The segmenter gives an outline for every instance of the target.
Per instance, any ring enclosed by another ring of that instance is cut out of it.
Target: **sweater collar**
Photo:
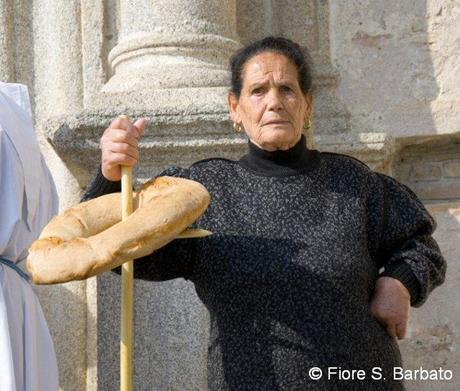
[[[239,164],[244,168],[256,174],[264,176],[288,176],[300,174],[307,172],[317,165],[319,158],[319,151],[307,149],[305,136],[303,134],[298,143],[288,150],[267,151],[259,147],[250,141],[248,141],[249,150],[247,154],[240,159]]]

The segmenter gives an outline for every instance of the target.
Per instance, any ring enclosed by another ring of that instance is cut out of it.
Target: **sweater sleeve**
[[[171,242],[147,256],[135,260],[134,265],[134,277],[145,280],[162,281],[178,278],[189,279],[193,273],[195,258],[196,239],[179,239]],[[169,167],[158,176],[172,176],[186,178],[190,178],[190,170],[178,167]]]
[[[146,280],[163,281],[181,277],[187,279],[191,276],[193,269],[193,256],[195,243],[196,239],[181,239],[179,240],[174,240],[148,256],[136,259],[134,263],[134,277]],[[107,194],[121,191],[121,181],[116,182],[112,182],[106,179],[99,168],[98,172],[94,175],[92,181],[83,195],[81,201],[86,201]],[[189,169],[174,167],[170,167],[157,176],[173,176],[187,178],[189,177]],[[119,267],[112,270],[117,274],[121,274],[121,268]]]
[[[112,182],[105,178],[102,173],[100,165],[82,196],[80,202],[88,201],[89,200],[103,195],[112,193],[117,192],[121,192],[121,181]]]
[[[393,178],[379,173],[375,173],[377,180],[377,188],[372,190],[371,199],[371,204],[374,209],[370,211],[374,232],[378,232],[377,243],[377,259],[384,270],[379,276],[388,276],[398,279],[406,286],[411,296],[411,305],[418,307],[424,303],[432,290],[444,282],[446,267],[446,262],[432,234],[436,228],[436,222],[410,188],[402,184]],[[376,231],[375,227],[380,227]]]

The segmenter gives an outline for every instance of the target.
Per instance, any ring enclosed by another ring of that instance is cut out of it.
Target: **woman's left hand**
[[[385,276],[377,279],[373,296],[370,303],[370,313],[387,331],[390,336],[400,339],[404,338],[406,333],[409,315],[410,303],[410,294],[406,287],[398,280],[394,278]]]

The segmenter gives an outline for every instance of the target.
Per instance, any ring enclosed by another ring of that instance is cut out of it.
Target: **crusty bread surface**
[[[146,183],[134,197],[134,212],[125,220],[121,222],[121,193],[116,193],[105,195],[72,207],[51,220],[41,233],[39,239],[32,244],[27,261],[27,268],[35,284],[53,284],[85,279],[116,267],[127,261],[147,255],[169,243],[205,212],[210,200],[209,192],[199,183],[188,179],[172,177],[159,177]]]

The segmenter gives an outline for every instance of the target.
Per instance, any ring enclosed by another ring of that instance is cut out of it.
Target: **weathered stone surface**
[[[29,12],[33,14],[33,37],[31,37],[31,48],[34,52],[33,65],[34,80],[33,85],[36,121],[40,122],[51,116],[74,113],[82,108],[82,98],[83,92],[81,58],[80,2],[75,0],[60,2],[44,0],[37,2],[33,2],[33,6],[29,6]]]
[[[410,188],[423,200],[456,200],[460,198],[460,185],[458,181],[447,180],[443,180],[438,183],[431,182],[419,183],[409,183]]]
[[[445,176],[447,177],[456,178],[460,178],[460,161],[451,161],[453,162],[448,162],[444,163],[443,167]]]
[[[459,117],[458,89],[459,83],[458,41],[460,32],[454,21],[460,12],[458,2],[436,0],[422,1],[414,0],[401,2],[396,0],[381,2],[366,0],[343,3],[339,1],[330,1],[331,19],[331,43],[332,61],[340,74],[339,96],[350,114],[353,132],[387,132],[395,136],[404,136],[437,133],[449,133],[458,131]]]
[[[395,147],[393,138],[384,133],[363,133],[359,134],[352,133],[335,136],[329,135],[318,135],[314,137],[315,144],[316,148],[322,151],[346,154],[354,157],[366,163],[372,169],[376,171],[388,174],[392,174],[392,161]]]
[[[193,285],[182,280],[176,280],[169,282],[150,282],[135,280],[135,311],[134,328],[135,332],[134,353],[135,360],[133,381],[137,390],[207,390],[206,361],[208,326],[208,319],[206,311],[196,296]],[[121,280],[115,273],[106,273],[98,278],[98,300],[100,304],[98,308],[98,387],[103,390],[115,390],[119,388],[119,354],[120,292]]]
[[[406,184],[423,200],[455,200],[460,198],[460,182],[455,175],[457,174],[456,170],[460,161],[460,140],[458,134],[453,134],[434,137],[410,138],[399,140],[397,147],[398,151],[398,155],[395,159],[395,171],[399,179]]]
[[[81,391],[86,390],[87,358],[87,323],[95,320],[87,318],[86,287],[86,282],[73,282],[67,284],[44,287],[46,286],[35,287],[47,321],[51,332],[58,361],[59,375],[60,385],[62,390]]]
[[[1,0],[0,3],[0,81],[10,81],[14,80],[14,68],[13,53],[14,49],[13,44],[13,31],[12,33],[13,26],[12,9],[13,11],[12,1],[8,0]]]
[[[439,164],[425,163],[418,163],[413,165],[410,174],[410,181],[435,181],[441,179],[442,175],[442,168]]]

